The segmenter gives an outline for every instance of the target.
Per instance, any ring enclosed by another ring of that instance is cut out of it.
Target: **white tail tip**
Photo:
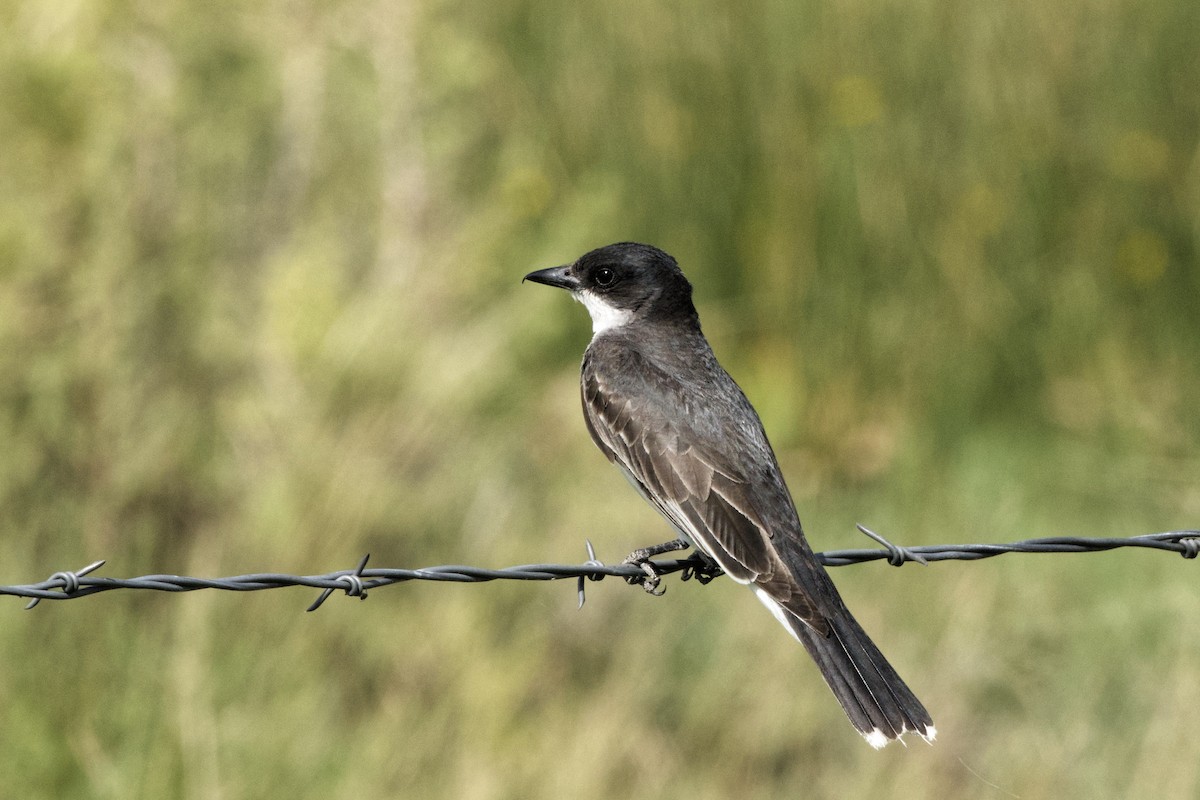
[[[877,750],[882,748],[888,744],[891,740],[882,730],[875,728],[868,732],[863,734],[868,744]],[[936,738],[937,734],[936,727],[931,725],[926,727],[923,731],[915,731],[926,742],[932,744]],[[903,734],[913,732],[907,729],[903,729],[895,739],[904,745]]]

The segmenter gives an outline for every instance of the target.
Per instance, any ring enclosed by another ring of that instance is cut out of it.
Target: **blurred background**
[[[1129,535],[1200,526],[1200,268],[1200,5],[1190,0],[635,2],[16,0],[0,5],[0,583],[27,583],[104,557],[104,575],[318,573],[351,567],[368,551],[375,567],[582,561],[588,536],[608,562],[670,533],[591,445],[579,411],[576,370],[591,329],[583,308],[520,277],[615,240],[646,240],[675,254],[694,283],[701,319],[719,357],[759,408],[816,548],[866,547],[855,521],[904,544],[999,541],[1046,535]],[[24,611],[16,598],[0,602],[0,797],[73,798],[429,797],[436,798],[1013,797],[1198,796],[1200,767],[1189,744],[1200,696],[1197,566],[1165,553],[1122,551],[890,568],[881,562],[834,571],[848,604],[931,710],[940,740],[873,752],[853,731],[806,656],[748,593],[730,582],[669,584],[660,600],[612,580],[593,585],[580,612],[572,584],[403,585],[302,613],[316,592],[111,594]]]

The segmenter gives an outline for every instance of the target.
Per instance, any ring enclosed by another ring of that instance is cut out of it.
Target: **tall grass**
[[[694,281],[706,332],[764,417],[812,539],[820,549],[854,545],[859,520],[904,543],[1145,532],[1197,525],[1200,268],[1200,6],[1183,0],[980,3],[415,3],[93,2],[11,2],[0,13],[0,583],[16,583],[106,557],[112,574],[329,571],[370,552],[378,565],[582,560],[585,536],[611,561],[668,533],[592,448],[579,418],[575,368],[589,331],[584,313],[559,294],[518,285],[520,275],[617,239],[648,240],[676,254]],[[733,584],[673,585],[661,601],[606,581],[577,613],[570,586],[405,586],[302,615],[309,598],[282,591],[259,595],[109,596],[2,613],[0,797],[319,797],[374,793],[435,798],[892,796],[897,797],[1194,796],[1200,775],[1186,747],[1200,683],[1194,566],[1157,553],[909,567],[860,566],[834,574],[849,603],[933,712],[942,740],[874,753],[855,736],[801,651]]]

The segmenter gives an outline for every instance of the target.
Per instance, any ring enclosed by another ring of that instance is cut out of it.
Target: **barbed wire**
[[[606,565],[597,559],[591,541],[586,542],[589,559],[580,565],[533,564],[491,569],[460,565],[446,565],[412,569],[365,569],[369,556],[363,557],[355,569],[310,576],[264,573],[218,578],[201,578],[161,574],[124,579],[91,575],[106,563],[100,560],[76,571],[59,571],[40,583],[0,587],[0,594],[31,598],[26,608],[33,608],[42,600],[73,599],[118,589],[181,592],[213,589],[242,592],[301,586],[323,590],[307,611],[317,610],[334,591],[344,591],[348,596],[366,599],[368,590],[414,580],[468,583],[508,580],[543,581],[576,578],[579,606],[583,606],[585,580],[599,581],[605,577],[619,577],[657,593],[657,578],[682,571],[682,579],[705,583],[722,573],[702,556],[645,562],[654,574],[650,576],[645,567],[633,564]],[[948,544],[901,547],[859,524],[858,530],[881,545],[883,549],[851,549],[816,553],[823,565],[834,567],[885,560],[896,567],[908,562],[927,563],[951,560],[973,561],[1010,553],[1069,553],[1102,552],[1120,548],[1146,548],[1174,552],[1193,560],[1200,554],[1200,530],[1183,530],[1120,538],[1048,537],[1001,544]]]

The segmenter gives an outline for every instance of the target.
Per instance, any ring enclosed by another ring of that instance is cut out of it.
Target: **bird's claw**
[[[645,576],[631,576],[625,579],[632,585],[641,585],[646,592],[654,596],[661,596],[666,592],[666,587],[661,585],[662,576],[656,570],[653,562],[649,560],[649,555],[643,549],[630,554],[622,563],[637,566],[644,572]]]
[[[697,552],[690,560],[692,563],[684,569],[681,575],[681,580],[686,581],[694,579],[702,585],[706,585],[724,572],[719,566]]]
[[[651,559],[656,556],[684,549],[689,546],[688,542],[680,538],[668,542],[638,549],[632,552],[624,559],[623,564],[638,566],[646,573],[645,577],[637,576],[626,578],[630,584],[640,584],[649,593],[655,596],[660,596],[665,593],[665,587],[660,588],[661,576]]]

